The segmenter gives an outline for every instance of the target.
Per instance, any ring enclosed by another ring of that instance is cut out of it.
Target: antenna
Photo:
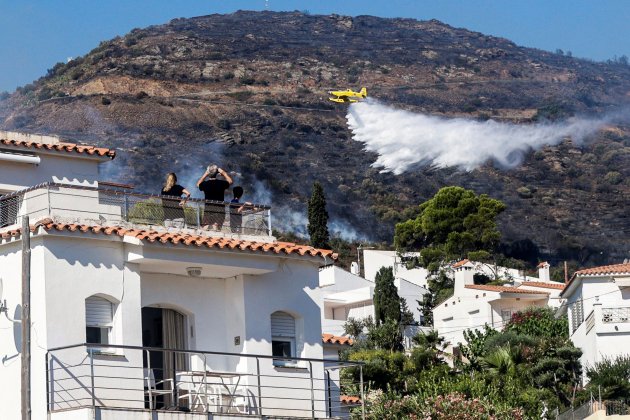
[[[7,311],[6,301],[3,300],[3,281],[1,277],[0,279],[0,313],[4,312],[6,315]]]
[[[14,323],[18,323],[22,322],[20,320],[16,320],[10,317],[8,313],[8,307],[6,303],[6,300],[3,300],[3,280],[4,279],[0,278],[0,314],[4,313],[6,318],[11,322]]]

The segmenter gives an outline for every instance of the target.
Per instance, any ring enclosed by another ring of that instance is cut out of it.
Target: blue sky
[[[435,18],[452,25],[510,39],[520,45],[554,51],[558,48],[572,52],[574,56],[602,60],[621,55],[630,56],[630,1],[622,0],[352,0],[317,0],[311,1],[267,0],[269,9],[278,11],[295,10],[307,10],[313,14],[375,15],[385,17],[407,17],[425,20]],[[85,54],[104,40],[126,33],[134,28],[163,23],[178,17],[189,17],[217,13],[229,13],[240,9],[265,10],[265,0],[75,0],[0,0],[0,91],[10,91],[39,77],[57,62]]]

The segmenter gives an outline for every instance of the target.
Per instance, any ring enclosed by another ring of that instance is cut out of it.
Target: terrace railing
[[[177,349],[169,349],[116,345],[79,344],[49,350],[46,355],[47,393],[47,405],[49,413],[83,408],[129,410],[164,410],[200,413],[215,413],[288,418],[366,418],[362,363],[308,358],[276,358],[272,356]],[[342,395],[355,398],[341,398]]]
[[[269,206],[254,204],[232,204],[225,202],[206,201],[201,199],[191,199],[181,202],[180,198],[142,194],[120,189],[52,183],[47,183],[0,197],[0,229],[19,224],[20,215],[29,215],[32,223],[47,218],[62,222],[107,225],[118,225],[146,227],[161,227],[169,229],[186,229],[226,235],[271,236],[271,215]]]
[[[602,323],[626,323],[630,322],[630,306],[626,307],[604,307],[601,309],[602,315]]]

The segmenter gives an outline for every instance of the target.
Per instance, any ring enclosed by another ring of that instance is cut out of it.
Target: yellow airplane
[[[367,91],[364,86],[358,93],[349,89],[345,90],[337,91],[333,91],[327,92],[334,97],[329,97],[329,100],[338,103],[354,103],[359,101],[359,99],[367,98]]]

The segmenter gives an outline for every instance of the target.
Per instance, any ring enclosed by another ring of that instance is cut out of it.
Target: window
[[[91,296],[85,300],[86,322],[86,342],[93,344],[110,344],[111,333],[113,324],[113,320],[114,306],[111,302],[104,298],[96,296]]]
[[[511,309],[504,309],[502,310],[501,311],[501,316],[502,324],[504,325],[506,324],[511,320],[513,312]]]
[[[275,357],[283,358],[290,357],[295,357],[296,351],[296,335],[295,320],[293,316],[285,312],[278,311],[271,315],[272,354]],[[274,360],[274,364],[282,366],[289,365],[293,365],[295,361],[285,360]]]
[[[571,322],[572,330],[571,328],[572,333],[575,332],[584,320],[583,300],[580,297],[579,300],[569,305],[570,312],[571,316]]]

